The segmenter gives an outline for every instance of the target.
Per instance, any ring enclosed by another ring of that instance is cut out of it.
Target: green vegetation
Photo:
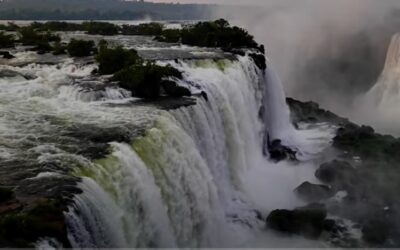
[[[125,68],[117,73],[113,76],[113,80],[118,81],[121,87],[131,91],[134,96],[145,98],[154,99],[159,98],[163,80],[168,77],[174,77],[181,78],[182,76],[180,72],[174,68],[170,66],[160,66],[150,63],[143,64],[145,65],[139,64],[135,65]]]
[[[140,35],[157,36],[161,35],[163,31],[164,25],[160,23],[143,23],[145,24],[133,25],[123,25],[122,28],[122,34],[125,35]]]
[[[161,34],[156,37],[156,41],[157,40],[161,42],[176,43],[180,42],[181,38],[181,30],[179,29],[164,29]]]
[[[112,74],[124,68],[141,62],[141,58],[138,55],[137,51],[132,49],[130,50],[125,49],[119,46],[115,48],[108,48],[106,42],[101,42],[99,46],[99,51],[96,57],[96,59],[99,64],[99,74]]]
[[[14,47],[15,39],[13,35],[9,35],[4,33],[5,32],[0,32],[0,48],[7,48]]]
[[[235,49],[247,48],[256,49],[263,54],[265,53],[264,46],[257,44],[252,36],[245,30],[236,26],[231,27],[228,21],[221,19],[208,22],[200,22],[194,25],[185,26],[182,30],[174,29],[169,29],[163,30],[161,34],[156,37],[156,40],[163,42],[175,43],[180,41],[181,43],[193,46],[221,48],[227,51],[235,52]],[[259,68],[264,68],[263,63],[261,63]],[[259,57],[256,62],[260,62]]]
[[[0,30],[7,31],[16,31],[20,28],[18,26],[11,22],[7,22],[9,23],[6,25],[0,24]]]
[[[51,21],[49,22],[41,23],[37,22],[33,22],[30,26],[32,28],[41,31],[78,31],[83,29],[81,24],[72,23],[64,22]]]
[[[68,45],[67,46],[67,50],[69,55],[75,57],[84,57],[92,55],[94,51],[96,51],[95,46],[94,48],[95,44],[93,41],[78,40],[72,39]]]
[[[53,49],[53,55],[59,55],[66,54],[66,52],[67,46],[59,42],[56,42],[53,46],[52,51]]]
[[[259,48],[258,44],[254,41],[254,37],[250,35],[247,31],[241,28],[235,26],[231,27],[229,23],[225,19],[221,19],[213,22],[200,22],[192,26],[187,27],[182,30],[181,35],[182,43],[194,46],[209,47],[219,47],[224,49],[243,48]]]
[[[14,0],[8,1],[0,1],[0,17],[4,20],[131,20],[142,20],[149,17],[155,20],[187,20],[191,19],[196,20],[208,19],[210,12],[210,6],[206,5],[192,4],[176,4],[156,3],[149,1],[135,1],[105,0],[100,1],[96,0]]]
[[[144,63],[138,54],[136,50],[130,49],[131,50],[125,49],[120,46],[110,49],[105,41],[101,41],[99,44],[99,50],[96,59],[99,64],[99,68],[98,72],[101,74],[114,74],[111,80],[118,82],[119,86],[132,92],[133,95],[139,97],[153,99],[160,97],[162,90],[170,97],[178,98],[184,96],[190,96],[191,92],[187,88],[180,86],[176,83],[167,79],[170,77],[181,79],[183,74],[170,65],[164,66],[160,66],[150,62]]]
[[[45,43],[53,42],[57,42],[61,41],[61,38],[57,35],[56,35],[49,32],[42,33],[44,32],[38,32],[31,27],[23,27],[18,30],[19,37],[19,41],[24,45],[30,45],[34,46]]]
[[[84,22],[82,25],[83,29],[89,34],[98,35],[103,35],[108,36],[117,35],[119,32],[119,27],[116,25],[110,23],[102,22]]]

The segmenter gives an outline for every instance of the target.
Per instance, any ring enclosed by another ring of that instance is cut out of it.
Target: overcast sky
[[[249,4],[262,3],[266,1],[264,0],[150,0],[154,2],[159,2],[178,3],[176,2],[183,3],[213,3],[236,4]]]

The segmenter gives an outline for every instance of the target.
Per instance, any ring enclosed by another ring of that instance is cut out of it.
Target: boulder
[[[13,190],[9,189],[10,188],[0,187],[0,203],[2,203],[12,199],[14,197],[14,193]]]
[[[312,204],[292,210],[288,210],[284,209],[280,210],[275,210],[270,213],[266,220],[268,227],[281,232],[292,234],[296,234],[301,235],[308,238],[318,238],[324,229],[324,225],[327,214],[326,206],[316,203],[312,203]]]
[[[179,98],[185,96],[191,96],[191,93],[189,89],[185,87],[178,85],[176,82],[168,80],[163,80],[165,81],[162,81],[161,85],[168,96],[174,97],[175,98]]]
[[[315,173],[315,176],[322,182],[334,185],[342,186],[345,184],[349,184],[349,182],[354,182],[356,178],[357,174],[357,170],[351,166],[348,162],[344,161],[333,160],[333,161],[322,164],[319,168]]]
[[[383,218],[371,218],[363,225],[362,230],[363,236],[363,240],[371,244],[376,245],[380,245],[386,242],[389,237],[390,231],[390,226],[388,222]]]
[[[281,161],[286,159],[295,160],[296,160],[296,152],[290,148],[286,146],[282,145],[281,140],[277,139],[269,143],[269,148],[270,158],[277,161]]]
[[[9,52],[7,51],[0,51],[0,56],[1,56],[5,59],[12,59],[16,57],[14,56]]]
[[[253,59],[253,60],[256,65],[259,69],[264,70],[267,68],[266,59],[264,55],[265,54],[260,54],[252,53],[248,55]]]
[[[327,199],[333,196],[333,192],[329,186],[323,185],[313,184],[309,182],[304,182],[298,187],[294,190],[297,195],[301,198],[307,201],[312,202],[323,200]]]

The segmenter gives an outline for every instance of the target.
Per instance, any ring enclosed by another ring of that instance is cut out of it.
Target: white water
[[[297,238],[282,237],[273,233],[264,231],[264,222],[257,219],[256,209],[266,215],[274,208],[292,208],[303,203],[293,195],[293,189],[305,180],[314,181],[315,164],[311,161],[295,164],[284,162],[274,165],[263,156],[263,136],[266,126],[275,133],[273,138],[281,138],[285,141],[294,140],[295,132],[290,123],[288,108],[284,102],[284,94],[274,72],[270,69],[266,79],[248,57],[241,57],[238,62],[223,61],[216,63],[208,60],[172,63],[184,73],[183,84],[189,84],[193,90],[205,90],[209,100],[198,99],[197,105],[168,112],[162,112],[145,136],[137,139],[131,145],[112,143],[113,154],[107,158],[86,166],[76,174],[85,177],[83,184],[84,194],[77,196],[75,207],[66,215],[69,222],[70,239],[74,247],[149,247],[214,247],[321,246],[320,242],[308,241]],[[327,127],[305,130],[296,136],[307,142],[308,151],[316,153],[328,146],[333,130]],[[277,119],[276,122],[265,124],[258,118],[258,111],[263,104],[262,91],[266,87],[267,96],[273,99],[266,102],[269,111],[268,119]],[[280,133],[279,126],[294,134]]]
[[[387,56],[384,68],[376,84],[363,96],[356,101],[354,105],[355,112],[353,112],[355,117],[358,121],[372,125],[381,132],[394,134],[396,135],[400,135],[400,58],[400,34],[393,35],[387,54]]]
[[[154,108],[131,105],[111,105],[107,104],[127,103],[132,100],[128,92],[112,86],[95,91],[86,89],[86,84],[98,86],[89,76],[95,65],[79,65],[68,58],[53,66],[32,64],[22,67],[0,66],[20,73],[34,75],[36,79],[26,80],[21,76],[0,80],[0,158],[19,159],[21,154],[30,153],[41,163],[64,162],[70,167],[78,167],[74,174],[83,177],[80,186],[84,193],[75,196],[75,202],[66,216],[71,244],[76,247],[295,247],[321,246],[319,242],[281,236],[265,230],[265,223],[258,219],[256,209],[265,216],[273,209],[294,207],[303,204],[293,194],[293,189],[304,181],[316,181],[313,176],[316,166],[314,162],[315,155],[329,145],[333,130],[327,125],[295,131],[291,124],[280,80],[270,66],[265,76],[257,69],[249,57],[240,57],[238,62],[205,60],[182,62],[170,62],[184,73],[184,80],[179,84],[187,84],[194,92],[207,91],[209,102],[199,97],[197,105],[168,112],[162,112]],[[82,156],[65,152],[62,148],[64,139],[61,135],[66,127],[93,126],[101,128],[117,127],[132,128],[155,122],[143,138],[138,138],[129,145],[122,143],[110,143],[110,156],[92,163]],[[302,150],[304,161],[296,164],[285,162],[275,164],[268,161],[263,154],[264,133],[267,129],[274,138]],[[59,177],[56,169],[44,169],[32,179]],[[44,144],[36,138],[56,137],[59,141]],[[266,115],[262,121],[258,116],[262,105],[267,110]],[[17,149],[25,145],[33,145],[28,152],[21,152]],[[46,240],[38,246],[46,246]]]

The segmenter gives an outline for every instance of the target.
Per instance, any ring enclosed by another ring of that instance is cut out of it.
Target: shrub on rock
[[[66,54],[67,46],[59,42],[58,42],[53,45],[53,55],[59,55]]]
[[[160,92],[162,81],[166,78],[170,77],[174,77],[181,78],[181,73],[177,70],[170,66],[160,66],[150,63],[144,64],[146,65],[139,64],[131,66],[122,70],[113,75],[113,80],[118,81],[120,87],[131,91],[133,95],[138,97],[154,99],[160,97]]]
[[[84,57],[92,55],[92,54],[96,49],[94,48],[94,44],[95,45],[93,41],[78,40],[72,39],[68,45],[67,46],[67,50],[70,56],[77,57]]]
[[[151,22],[153,23],[145,23],[137,25],[123,25],[122,28],[122,34],[125,35],[135,35],[154,36],[158,36],[162,33],[164,26],[163,24],[159,23]]]
[[[15,40],[13,35],[9,34],[5,34],[4,32],[0,32],[0,48],[9,48],[14,47]]]
[[[38,30],[43,31],[75,31],[84,30],[82,24],[72,23],[68,22],[52,21],[48,21],[50,22],[41,23],[37,22],[33,22],[30,26],[31,27]]]
[[[82,25],[84,30],[86,30],[88,34],[97,35],[101,35],[108,36],[117,35],[119,32],[119,27],[116,25],[110,23],[102,22],[84,22]]]
[[[183,29],[181,33],[182,43],[195,46],[208,47],[218,47],[226,49],[233,48],[252,48],[259,49],[258,44],[254,41],[254,37],[252,36],[245,30],[236,26],[232,27],[230,25],[225,19],[220,19],[212,22],[200,22],[192,26],[187,27]]]
[[[52,51],[53,48],[52,47],[49,43],[50,42],[44,41],[42,42],[37,42],[37,43],[33,49],[32,50],[37,52],[39,54],[44,54]]]
[[[180,42],[181,38],[181,30],[177,29],[166,29],[162,31],[161,35],[157,36],[156,39],[157,41],[171,43],[176,43]]]
[[[112,74],[119,71],[124,68],[141,62],[141,58],[138,55],[137,51],[133,49],[128,50],[124,49],[120,46],[113,48],[108,48],[104,43],[100,45],[98,53],[96,59],[99,64],[99,74]]]
[[[29,27],[23,27],[25,28],[20,28],[18,32],[19,33],[20,41],[23,45],[28,45],[35,46],[39,44],[47,43],[52,42],[60,42],[61,40],[60,36],[50,33],[51,32],[42,33],[35,31],[33,28]]]

